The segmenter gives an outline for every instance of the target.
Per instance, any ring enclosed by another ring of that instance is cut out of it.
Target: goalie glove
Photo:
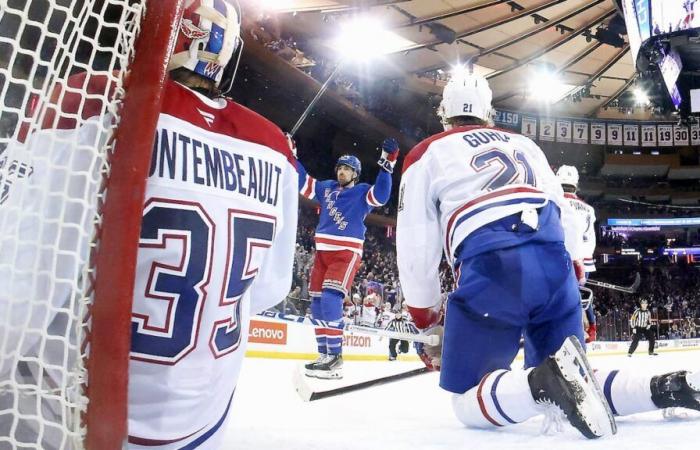
[[[415,343],[416,352],[420,358],[429,370],[439,371],[441,367],[441,357],[444,333],[444,326],[440,325],[429,328],[423,332],[426,335],[439,335],[439,341],[438,345],[432,345],[425,343]]]
[[[399,154],[399,146],[397,140],[394,138],[386,138],[382,144],[382,152],[378,164],[382,169],[389,173],[393,173],[394,167]]]

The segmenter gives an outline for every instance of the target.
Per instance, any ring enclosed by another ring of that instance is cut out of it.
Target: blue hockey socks
[[[344,295],[342,292],[332,289],[323,289],[320,304],[324,320],[332,322],[338,322],[342,321],[343,315],[343,303]],[[342,348],[343,330],[335,328],[325,328],[326,344],[328,349],[328,353],[334,355],[342,353]]]
[[[326,337],[325,328],[315,327],[315,332],[318,350],[319,354],[328,354],[327,345],[327,341]],[[323,320],[323,312],[321,306],[321,298],[316,296],[311,296],[311,307],[312,317],[315,319]]]

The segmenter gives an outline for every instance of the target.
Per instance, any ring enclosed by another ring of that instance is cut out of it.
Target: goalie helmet
[[[235,0],[187,0],[180,24],[176,45],[168,66],[168,70],[173,70],[179,68],[185,68],[214,81],[216,87],[222,92],[229,91],[234,79],[242,48],[240,7]]]
[[[447,126],[447,119],[460,116],[469,116],[478,118],[486,122],[490,122],[493,111],[491,103],[492,101],[492,92],[487,80],[482,76],[474,74],[459,74],[451,78],[447,83],[443,91],[443,97],[438,109],[438,114],[444,126]]]
[[[334,170],[337,171],[338,167],[342,165],[348,166],[353,169],[356,173],[356,179],[359,178],[361,171],[361,164],[360,160],[356,157],[352,155],[342,155],[337,161]]]
[[[557,171],[556,175],[561,183],[559,184],[573,186],[574,188],[578,188],[579,175],[577,170],[575,166],[561,165]]]

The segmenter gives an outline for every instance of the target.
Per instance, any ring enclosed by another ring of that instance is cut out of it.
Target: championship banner
[[[588,122],[573,122],[573,143],[588,144]]]
[[[677,146],[685,146],[689,145],[689,131],[687,127],[683,126],[676,125],[673,127],[674,145]]]
[[[607,124],[607,141],[608,145],[622,145],[622,124]]]
[[[658,145],[661,147],[666,147],[673,146],[673,125],[658,125]]]
[[[606,145],[606,140],[605,131],[606,127],[605,123],[591,123],[591,144],[602,145]]]
[[[511,129],[517,131],[520,127],[520,115],[519,113],[504,111],[496,111],[494,117],[494,123],[501,127]]]
[[[555,119],[544,118],[540,120],[540,124],[539,139],[542,141],[555,141]]]
[[[521,134],[533,139],[536,139],[537,135],[537,119],[523,115],[522,120],[522,125]]]
[[[696,145],[700,145],[700,126],[698,125],[692,125],[690,129],[690,133],[691,145],[695,146]]]
[[[639,127],[636,125],[624,125],[624,146],[639,146]]]
[[[656,146],[657,142],[656,138],[657,130],[656,125],[642,125],[641,127],[642,147],[652,147]]]
[[[561,142],[570,143],[572,142],[572,125],[571,121],[563,120],[557,120],[556,123],[557,133],[556,138],[557,142]]]

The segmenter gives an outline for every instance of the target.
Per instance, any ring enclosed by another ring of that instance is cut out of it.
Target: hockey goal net
[[[126,442],[126,407],[131,298],[144,188],[167,62],[183,0],[0,0],[0,450],[39,449],[119,449]]]

